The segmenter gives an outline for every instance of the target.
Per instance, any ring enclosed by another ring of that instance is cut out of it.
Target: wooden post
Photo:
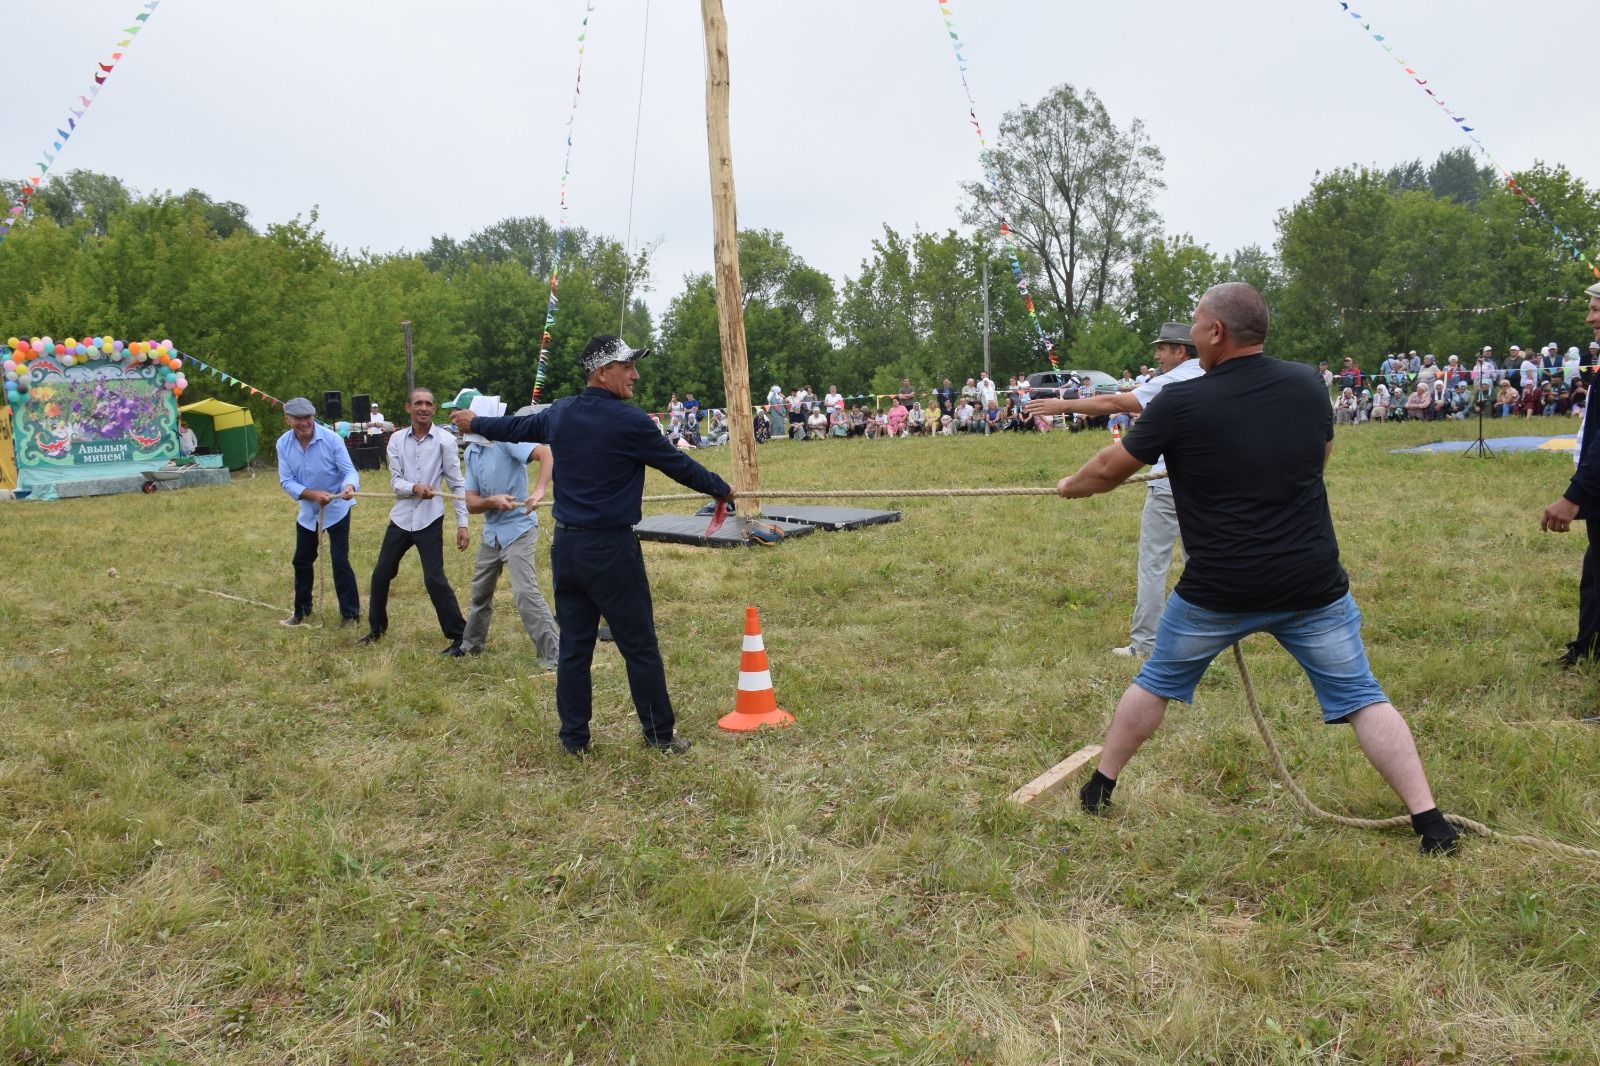
[[[729,68],[726,21],[721,0],[701,0],[706,47],[706,112],[714,236],[714,263],[721,352],[733,463],[732,484],[740,499],[740,515],[760,515],[759,483],[742,306],[742,289],[739,270],[736,207],[729,126]]]
[[[988,264],[988,250],[986,246],[982,250],[983,325],[983,370],[986,375],[990,373],[990,306]]]
[[[415,390],[414,379],[414,369],[413,346],[410,320],[401,321],[406,351],[406,379],[407,383],[406,404],[409,405],[411,394]]]

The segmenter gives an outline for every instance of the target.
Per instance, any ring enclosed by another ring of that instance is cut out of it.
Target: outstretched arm
[[[1095,416],[1122,413],[1138,414],[1143,408],[1133,392],[1122,392],[1114,394],[1100,395],[1075,399],[1059,399],[1051,398],[1030,400],[1024,409],[1028,415],[1048,415],[1079,414],[1087,416]]]
[[[1145,464],[1128,452],[1120,441],[1104,448],[1073,474],[1060,480],[1056,489],[1061,497],[1070,499],[1081,498],[1110,491],[1120,485]]]

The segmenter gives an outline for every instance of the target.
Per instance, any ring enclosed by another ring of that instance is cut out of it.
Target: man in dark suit
[[[1556,661],[1557,665],[1570,668],[1583,660],[1595,658],[1600,641],[1600,440],[1596,440],[1597,431],[1588,426],[1587,414],[1590,405],[1586,403],[1578,439],[1578,450],[1575,457],[1576,469],[1565,492],[1544,510],[1540,527],[1545,531],[1563,533],[1570,531],[1574,518],[1586,521],[1588,545],[1583,561],[1580,581],[1577,636]],[[1589,302],[1586,322],[1600,342],[1600,282],[1584,290]]]

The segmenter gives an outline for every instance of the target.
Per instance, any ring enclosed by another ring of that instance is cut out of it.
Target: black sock
[[[1097,769],[1080,791],[1080,800],[1084,809],[1090,813],[1102,813],[1110,804],[1111,795],[1116,785],[1116,780],[1107,777]]]
[[[1455,827],[1446,821],[1442,813],[1436,807],[1411,816],[1412,826],[1421,838],[1421,849],[1424,854],[1453,852],[1457,846],[1459,834]]]

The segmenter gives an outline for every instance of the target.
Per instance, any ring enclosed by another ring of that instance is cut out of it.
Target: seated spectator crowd
[[[1586,404],[1587,392],[1600,359],[1600,342],[1589,342],[1587,356],[1575,345],[1563,352],[1553,341],[1536,353],[1513,344],[1503,365],[1496,362],[1493,346],[1483,346],[1470,368],[1454,353],[1441,364],[1432,353],[1411,352],[1387,356],[1373,373],[1366,372],[1347,356],[1336,371],[1324,363],[1318,367],[1329,390],[1337,424],[1408,420],[1432,421],[1473,417],[1520,417],[1580,416]]]

